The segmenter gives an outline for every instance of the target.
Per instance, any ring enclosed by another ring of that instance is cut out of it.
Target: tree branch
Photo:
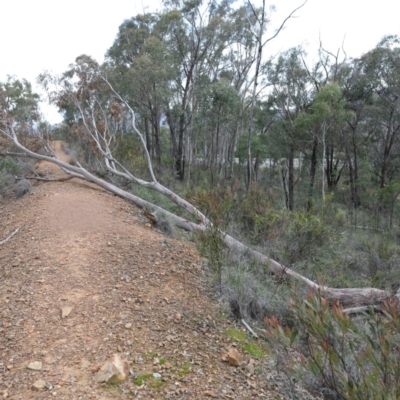
[[[305,0],[303,4],[302,4],[291,12],[284,20],[281,25],[273,36],[266,40],[262,45],[263,46],[267,43],[269,42],[279,35],[280,32],[284,27],[287,21],[291,18],[292,18],[293,14],[304,6],[307,2],[307,0]]]
[[[5,243],[15,235],[19,230],[19,228],[17,228],[13,233],[4,240],[0,242],[0,246],[1,245]]]

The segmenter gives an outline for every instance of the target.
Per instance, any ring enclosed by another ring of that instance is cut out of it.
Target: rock
[[[38,361],[33,361],[35,362],[31,362],[27,367],[27,368],[32,370],[36,370],[38,371],[42,369],[42,362]]]
[[[96,375],[95,378],[97,382],[105,382],[111,384],[118,383],[126,380],[128,376],[129,372],[129,364],[127,360],[118,354],[115,354],[104,364]]]
[[[254,375],[255,369],[255,363],[253,359],[250,359],[250,360],[247,366],[246,367],[247,372],[251,375]]]
[[[30,192],[32,188],[31,183],[26,179],[21,179],[14,187],[14,192],[17,199],[21,198],[22,197],[26,194]]]
[[[210,391],[205,391],[204,394],[205,396],[213,398],[218,398],[218,396],[214,391],[208,390]]]
[[[125,326],[126,329],[131,329],[133,325],[131,324],[133,323],[127,323]]]
[[[229,364],[237,367],[240,365],[241,357],[240,353],[236,350],[237,349],[232,348],[228,351],[227,355]]]
[[[71,313],[73,309],[72,307],[64,307],[61,309],[61,313],[62,319],[67,318]]]
[[[30,389],[38,391],[42,390],[46,388],[46,382],[44,380],[40,379],[36,381],[35,381]]]

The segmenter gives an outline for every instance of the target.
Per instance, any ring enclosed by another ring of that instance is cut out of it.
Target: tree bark
[[[288,164],[288,202],[287,206],[288,210],[293,211],[294,207],[294,147],[293,144],[290,148]]]
[[[313,206],[314,190],[315,177],[316,173],[317,161],[317,156],[318,140],[316,137],[314,140],[310,166],[310,172],[309,193],[307,206],[307,210],[309,211],[311,210]]]

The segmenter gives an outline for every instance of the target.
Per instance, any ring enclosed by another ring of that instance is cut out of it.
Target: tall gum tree
[[[274,148],[279,149],[279,153],[287,162],[287,177],[285,172],[281,169],[283,188],[285,196],[285,207],[290,210],[294,210],[294,193],[295,177],[294,162],[295,154],[299,154],[303,149],[301,144],[302,138],[296,124],[296,118],[310,107],[312,101],[313,91],[309,89],[311,87],[309,74],[303,64],[302,59],[304,52],[303,48],[293,48],[284,53],[278,58],[277,62],[271,65],[268,71],[268,79],[272,86],[270,97],[271,106],[276,112],[276,118],[270,126],[268,134],[270,138],[271,143],[274,144]]]
[[[253,174],[253,160],[251,147],[253,131],[253,127],[254,111],[256,103],[256,98],[258,94],[258,90],[259,78],[261,70],[261,64],[263,56],[263,49],[269,42],[276,38],[284,27],[287,21],[301,8],[306,4],[307,0],[289,14],[284,20],[280,26],[273,35],[266,39],[263,38],[268,24],[270,21],[267,13],[265,0],[262,1],[262,6],[258,9],[255,8],[252,3],[248,0],[248,3],[251,8],[257,23],[255,28],[249,27],[256,40],[257,46],[257,53],[256,57],[252,91],[250,101],[249,120],[248,124],[247,145],[247,190],[249,190]]]
[[[394,146],[400,135],[400,39],[395,36],[390,36],[383,39],[376,48],[362,56],[358,61],[362,72],[373,86],[373,95],[374,113],[378,123],[375,133],[376,143],[375,150],[379,157],[376,161],[376,166],[379,171],[380,188],[384,188],[387,185],[392,153]]]

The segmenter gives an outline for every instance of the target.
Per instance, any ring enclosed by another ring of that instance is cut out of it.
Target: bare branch
[[[284,20],[274,35],[265,41],[262,46],[269,42],[279,35],[280,32],[284,27],[287,21],[292,18],[293,14],[304,6],[307,2],[307,0],[305,0],[303,4],[302,4],[291,12]]]
[[[19,228],[17,228],[13,233],[4,240],[0,242],[0,246],[1,245],[5,243],[15,235],[19,230]]]
[[[66,177],[55,179],[49,179],[40,177],[38,176],[32,177],[16,178],[19,179],[25,179],[36,180],[46,182],[62,182],[67,181],[74,178],[76,176],[71,175]]]
[[[247,323],[244,319],[241,319],[241,322],[252,335],[253,337],[258,338],[258,336],[254,331]]]

